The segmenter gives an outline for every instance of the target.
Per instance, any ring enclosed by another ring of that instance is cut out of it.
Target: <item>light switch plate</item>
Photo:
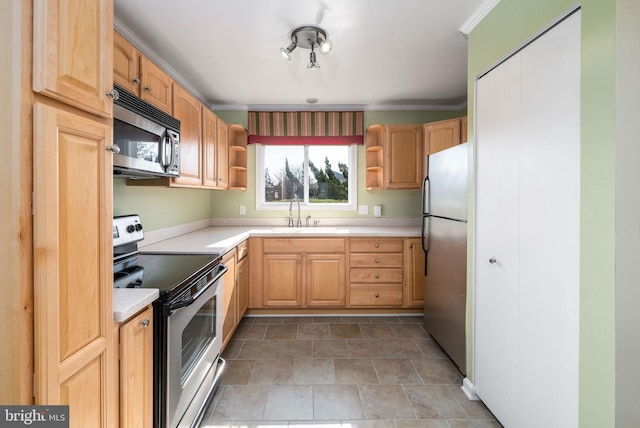
[[[358,213],[361,215],[368,215],[368,205],[362,205],[358,206]]]
[[[242,215],[246,215],[246,206],[240,206],[239,209],[239,214]]]

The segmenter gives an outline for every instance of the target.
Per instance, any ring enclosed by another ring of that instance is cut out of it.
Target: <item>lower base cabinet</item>
[[[248,287],[250,309],[263,309],[276,308],[297,310],[322,309],[417,309],[423,307],[424,253],[421,246],[421,239],[416,237],[298,238],[289,237],[285,238],[251,238],[251,247],[254,254],[252,261],[251,283]]]
[[[244,241],[236,247],[226,253],[223,257],[222,263],[227,266],[227,270],[222,279],[223,290],[222,295],[223,302],[222,303],[222,350],[227,345],[249,305],[249,267],[248,242]]]
[[[151,427],[153,423],[153,308],[149,307],[119,326],[120,356],[120,428],[141,428]]]

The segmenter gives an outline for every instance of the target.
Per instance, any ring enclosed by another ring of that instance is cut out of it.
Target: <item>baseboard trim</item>
[[[461,387],[462,390],[468,398],[469,400],[474,401],[480,401],[480,399],[476,393],[475,385],[467,378],[464,378],[463,383]]]

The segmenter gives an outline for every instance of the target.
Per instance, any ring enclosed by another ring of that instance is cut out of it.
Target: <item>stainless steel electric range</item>
[[[214,393],[225,364],[224,360],[220,357],[222,341],[222,284],[221,277],[227,270],[219,255],[148,253],[139,250],[137,244],[144,236],[142,224],[138,215],[114,216],[113,225],[114,257],[114,288],[153,288],[159,290],[160,296],[154,303],[154,428],[196,427],[200,422],[207,405]]]

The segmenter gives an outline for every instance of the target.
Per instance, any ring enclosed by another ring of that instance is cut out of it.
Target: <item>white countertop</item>
[[[351,226],[295,228],[279,227],[255,227],[234,226],[230,227],[209,227],[144,246],[140,246],[140,252],[211,254],[224,254],[251,236],[264,237],[361,237],[367,236],[388,237],[417,237],[421,235],[420,227],[410,226]]]
[[[113,293],[113,314],[115,322],[123,322],[154,301],[159,297],[159,289],[145,289],[141,288],[137,289],[127,288],[114,288]]]

